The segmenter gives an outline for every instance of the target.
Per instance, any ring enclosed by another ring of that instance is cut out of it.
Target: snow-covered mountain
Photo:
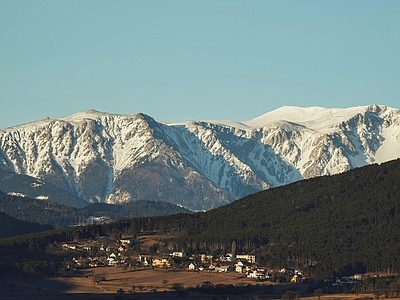
[[[79,113],[60,119],[48,119],[0,130],[0,168],[35,177],[49,182],[91,202],[117,203],[140,199],[169,201],[193,210],[206,210],[225,204],[254,192],[317,176],[335,174],[368,164],[385,162],[400,157],[400,110],[382,106],[372,105],[343,109],[283,107],[246,122],[222,121],[195,121],[180,123],[161,123],[144,114],[122,115],[103,113],[91,110]]]

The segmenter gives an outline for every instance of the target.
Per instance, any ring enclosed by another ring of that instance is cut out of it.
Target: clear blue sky
[[[275,0],[249,1],[187,0],[131,1],[0,0],[0,129],[7,127],[48,117],[57,118],[88,109],[94,109],[105,112],[129,114],[143,112],[160,121],[176,121],[210,119],[248,120],[284,105],[338,107],[379,104],[400,108],[400,1],[337,0],[333,1],[289,1]]]

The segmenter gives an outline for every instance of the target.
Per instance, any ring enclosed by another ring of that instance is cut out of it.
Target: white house
[[[117,265],[118,263],[117,255],[115,253],[111,253],[107,259],[108,263],[108,265]]]
[[[245,272],[250,270],[250,266],[249,263],[245,261],[243,262],[239,260],[235,265],[235,271],[241,273]]]
[[[244,265],[239,265],[237,264],[235,268],[235,271],[239,273],[244,273],[246,271],[246,267],[242,266]]]
[[[239,254],[235,256],[237,257],[235,258],[242,260],[248,261],[250,263],[255,263],[256,261],[256,257],[255,255],[243,254]]]
[[[219,272],[228,272],[234,269],[233,268],[233,267],[229,265],[227,266],[216,266],[214,269],[214,271]]]
[[[180,252],[176,251],[178,252],[173,252],[172,255],[172,257],[179,257],[181,258],[186,257],[186,253],[181,251]]]
[[[270,279],[271,277],[271,275],[264,270],[259,269],[255,269],[255,270],[250,271],[247,273],[247,277],[250,278],[258,279],[259,280],[263,280]]]
[[[129,245],[133,242],[132,241],[131,239],[121,239],[119,240],[121,244],[125,244]]]
[[[143,266],[149,266],[150,264],[150,263],[147,259],[147,257],[145,257],[143,262]]]
[[[252,270],[254,271],[248,272],[247,277],[250,278],[257,278],[258,276],[258,271],[256,270]]]
[[[228,253],[226,256],[223,255],[219,257],[219,260],[223,262],[234,262],[236,261],[236,257],[235,257]]]

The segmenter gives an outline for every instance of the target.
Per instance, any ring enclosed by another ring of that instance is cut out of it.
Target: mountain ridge
[[[248,121],[241,122],[223,121],[158,122],[147,114],[112,114],[89,110],[58,119],[49,119],[0,130],[0,168],[46,180],[89,202],[121,203],[139,199],[168,201],[193,210],[206,210],[226,204],[252,193],[303,179],[339,173],[369,164],[385,162],[400,157],[400,110],[383,106],[371,105],[342,109],[283,107]]]

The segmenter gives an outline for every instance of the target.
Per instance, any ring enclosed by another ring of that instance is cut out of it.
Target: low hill
[[[103,216],[112,222],[124,218],[143,217],[164,215],[180,213],[187,213],[190,211],[171,203],[142,200],[123,204],[124,205],[117,205],[101,203],[91,204],[82,208],[77,208],[62,204],[50,201],[34,199],[18,196],[8,195],[0,192],[0,211],[20,220],[37,223],[45,225],[50,225],[56,228],[62,228],[77,225],[85,225],[90,216]]]
[[[24,221],[37,223],[45,225],[50,225],[56,228],[73,226],[74,225],[83,222],[87,219],[88,214],[83,212],[79,209],[66,205],[50,201],[34,199],[31,198],[5,194],[0,194],[0,211],[20,220]]]
[[[48,225],[44,225],[22,221],[14,218],[0,211],[0,238],[5,238],[5,237],[21,235],[31,233],[49,230],[53,230],[53,227]]]

